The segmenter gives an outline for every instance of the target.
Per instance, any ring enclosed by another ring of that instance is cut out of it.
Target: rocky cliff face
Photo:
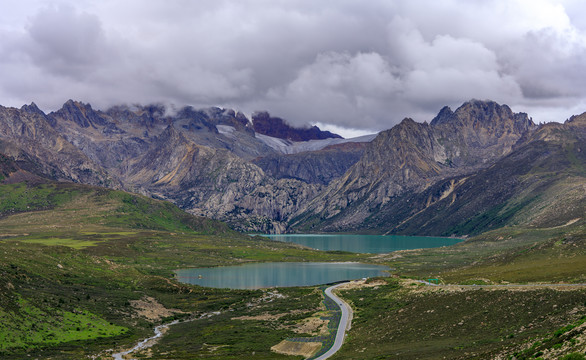
[[[481,166],[486,163],[490,163],[510,152],[513,146],[521,137],[537,127],[525,113],[514,113],[507,105],[500,105],[494,102],[473,100],[464,104],[453,113],[448,107],[441,110],[437,117],[432,120],[430,125],[434,130],[434,136],[441,145],[441,150],[436,154],[437,160],[447,162],[452,166],[459,167]]]
[[[232,204],[244,194],[251,192],[264,181],[265,176],[261,169],[254,165],[247,162],[225,150],[220,150],[198,145],[189,140],[170,124],[166,130],[153,140],[148,151],[140,156],[128,159],[120,171],[123,182],[138,189],[145,193],[149,193],[172,200],[182,207],[196,213],[217,216],[222,213],[231,211]]]
[[[240,158],[227,150],[215,149],[198,145],[189,140],[171,125],[154,140],[149,151],[142,156],[129,160],[121,172],[122,181],[137,191],[170,200],[191,213],[226,221],[239,230],[270,232],[281,232],[285,230],[285,222],[291,214],[299,210],[300,205],[316,196],[316,190],[299,181],[289,180],[278,181],[266,175],[259,167]]]

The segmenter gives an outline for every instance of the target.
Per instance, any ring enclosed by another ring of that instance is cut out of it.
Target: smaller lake
[[[263,236],[278,241],[295,243],[315,249],[329,251],[345,251],[357,253],[385,253],[402,250],[430,248],[453,245],[462,241],[462,239],[438,237],[407,236],[391,235],[363,235],[319,234],[292,234],[276,235],[268,234]]]
[[[355,263],[290,263],[285,262],[281,263],[254,263],[235,266],[226,266],[210,268],[203,268],[181,269],[175,271],[177,278],[180,282],[215,288],[248,289],[275,287],[312,286],[347,280],[353,280],[367,277],[386,276],[390,275],[384,270],[390,270],[386,266]]]

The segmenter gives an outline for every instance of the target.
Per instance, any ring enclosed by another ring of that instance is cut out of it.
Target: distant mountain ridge
[[[69,100],[58,110],[46,115],[33,103],[20,109],[0,108],[0,139],[9,158],[29,160],[40,165],[39,173],[48,178],[60,181],[70,181],[119,188],[171,201],[192,213],[230,221],[237,227],[262,231],[284,231],[283,220],[298,209],[300,205],[314,196],[323,182],[325,172],[343,173],[357,157],[344,158],[325,169],[316,166],[308,167],[304,179],[273,177],[267,174],[250,160],[269,155],[277,158],[283,154],[266,144],[266,139],[259,139],[250,121],[241,113],[229,109],[211,108],[197,110],[189,106],[171,112],[161,105],[133,106],[116,106],[105,111],[95,110],[88,104]],[[255,199],[260,190],[262,202]]]
[[[474,234],[502,226],[523,224],[533,226],[560,225],[573,219],[582,219],[586,206],[586,159],[583,148],[586,143],[586,127],[582,121],[586,114],[562,124],[554,123],[537,126],[524,114],[515,114],[506,106],[490,102],[470,101],[453,112],[445,107],[429,125],[406,120],[392,129],[382,133],[369,147],[362,158],[341,178],[331,183],[327,189],[305,209],[292,225],[303,231],[358,231],[450,236]]]
[[[312,216],[316,213],[323,219],[336,218],[340,228],[357,227],[381,206],[391,201],[395,197],[407,191],[419,192],[439,180],[460,174],[467,173],[489,165],[512,150],[513,145],[535,126],[526,114],[514,114],[506,104],[502,106],[493,102],[471,101],[464,104],[454,112],[445,107],[431,123],[419,123],[407,118],[391,129],[380,133],[367,148],[361,159],[349,169],[344,176],[330,184],[320,197],[307,206],[306,212]]]
[[[321,140],[331,138],[342,138],[341,136],[327,131],[322,131],[316,126],[305,128],[295,128],[287,124],[283,119],[276,117],[271,117],[268,112],[260,112],[253,114],[252,118],[254,130],[258,133],[269,136],[294,141],[298,141]]]
[[[470,100],[454,111],[445,106],[430,123],[420,123],[407,119],[372,138],[345,140],[316,128],[295,129],[266,113],[255,114],[252,122],[238,111],[218,108],[195,109],[190,106],[171,111],[160,105],[115,106],[105,111],[95,110],[91,105],[69,100],[58,110],[47,115],[33,103],[19,109],[0,107],[0,153],[15,164],[23,164],[31,174],[61,181],[70,181],[123,189],[171,201],[189,212],[226,221],[239,230],[269,232],[302,231],[350,231],[384,233],[464,235],[514,222],[516,212],[527,208],[510,205],[511,199],[521,199],[524,185],[533,184],[535,193],[568,191],[572,198],[562,197],[576,205],[573,214],[581,209],[583,197],[560,176],[552,183],[545,184],[535,171],[524,171],[526,164],[515,165],[515,161],[535,162],[547,159],[574,159],[569,162],[558,161],[559,174],[571,173],[578,184],[584,176],[574,170],[584,167],[581,144],[586,115],[575,116],[564,124],[535,125],[526,114],[513,112],[508,106],[489,101]],[[472,218],[507,210],[499,225]],[[555,215],[540,210],[543,218],[535,217],[534,226],[551,222]],[[443,222],[438,214],[449,211]],[[265,135],[256,130],[264,125]],[[536,204],[528,199],[522,204]]]

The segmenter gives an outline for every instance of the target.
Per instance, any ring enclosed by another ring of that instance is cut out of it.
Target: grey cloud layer
[[[474,2],[465,0],[335,1],[138,1],[61,1],[57,4],[28,0],[8,2],[8,13],[14,12],[16,20],[0,28],[0,104],[16,106],[35,100],[43,109],[57,109],[67,98],[80,99],[101,108],[120,103],[166,102],[199,106],[224,105],[250,112],[265,109],[296,124],[321,122],[349,128],[377,130],[388,128],[406,116],[428,121],[443,105],[455,106],[471,98],[492,99],[530,113],[539,121],[563,120],[573,113],[586,111],[586,43],[585,30],[586,6],[577,1],[531,0],[491,0]],[[23,14],[23,6],[31,9],[27,18],[19,21],[15,14]]]

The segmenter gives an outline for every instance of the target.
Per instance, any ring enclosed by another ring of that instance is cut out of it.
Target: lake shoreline
[[[350,234],[259,234],[264,238],[275,241],[295,244],[309,248],[322,251],[342,251],[361,254],[380,254],[403,250],[411,250],[455,245],[464,241],[463,239],[448,237],[413,236],[395,235],[372,235]]]
[[[359,262],[260,262],[236,265],[205,268],[187,268],[175,270],[175,278],[180,282],[196,285],[217,288],[244,289],[255,289],[279,287],[295,287],[314,286],[371,277],[386,277],[390,275],[388,266],[375,264],[367,264]]]

